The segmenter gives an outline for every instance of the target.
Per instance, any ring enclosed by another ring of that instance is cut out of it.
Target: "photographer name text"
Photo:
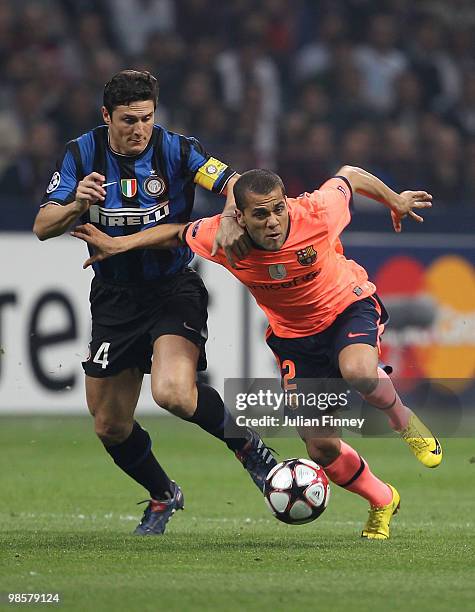
[[[237,416],[236,420],[237,426],[250,427],[342,427],[349,427],[361,429],[364,426],[365,418],[342,418],[327,414],[319,417],[308,418],[300,416],[291,417],[286,415],[282,418],[275,416],[266,415],[258,417],[250,417],[243,415]]]

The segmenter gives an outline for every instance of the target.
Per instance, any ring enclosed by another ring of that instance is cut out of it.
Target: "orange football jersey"
[[[271,328],[276,336],[285,338],[308,336],[322,331],[332,324],[336,317],[352,303],[373,294],[376,288],[368,279],[365,269],[355,262],[345,258],[339,236],[350,220],[349,204],[352,196],[348,183],[342,178],[334,177],[326,182],[316,191],[287,199],[290,219],[290,229],[286,240],[279,251],[269,251],[253,248],[246,257],[238,262],[235,270],[229,265],[221,248],[214,258],[210,254],[220,221],[220,215],[195,221],[188,227],[185,238],[187,243],[194,252],[225,267],[240,281],[247,286],[267,317]]]

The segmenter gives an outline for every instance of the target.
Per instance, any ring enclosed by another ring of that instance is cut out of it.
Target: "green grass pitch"
[[[170,418],[141,418],[154,440],[154,449],[167,470],[184,488],[186,508],[172,519],[163,538],[138,538],[130,536],[144,509],[134,503],[146,497],[142,489],[120,472],[101,448],[88,418],[58,417],[0,418],[1,475],[0,480],[0,593],[19,592],[60,592],[62,609],[140,611],[256,610],[407,611],[472,610],[475,599],[474,511],[475,499],[475,446],[472,439],[444,439],[445,461],[436,471],[421,467],[398,439],[351,440],[377,474],[395,485],[401,493],[401,511],[392,524],[392,540],[385,542],[360,541],[359,534],[366,517],[366,501],[333,486],[329,508],[317,521],[305,526],[288,526],[278,523],[268,512],[259,493],[237,461],[223,446],[192,425]],[[303,445],[296,439],[271,440],[282,458],[305,455]],[[13,607],[2,602],[1,609]]]

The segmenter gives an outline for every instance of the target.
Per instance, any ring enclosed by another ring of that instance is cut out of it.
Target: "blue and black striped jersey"
[[[196,183],[213,192],[220,193],[235,172],[224,163],[211,157],[196,139],[173,133],[158,125],[154,126],[151,139],[145,150],[138,156],[126,156],[113,152],[108,143],[108,128],[104,124],[68,143],[47,188],[41,206],[51,203],[64,205],[74,201],[78,182],[94,170],[106,176],[105,183],[114,183],[106,188],[107,195],[105,201],[91,206],[89,210],[81,219],[82,223],[90,222],[111,236],[126,235],[164,223],[180,223],[188,221],[193,207]],[[138,250],[118,255],[94,265],[96,275],[106,280],[122,283],[139,283],[145,280],[153,280],[175,274],[190,262],[193,256],[188,246],[165,250]]]

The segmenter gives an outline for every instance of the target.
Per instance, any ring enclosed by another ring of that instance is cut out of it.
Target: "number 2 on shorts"
[[[97,351],[93,359],[93,362],[101,365],[102,369],[106,369],[109,363],[108,358],[109,349],[111,342],[103,342]]]
[[[283,383],[284,391],[289,391],[297,389],[297,384],[289,382],[294,379],[296,374],[295,363],[291,360],[287,359],[282,362]]]

